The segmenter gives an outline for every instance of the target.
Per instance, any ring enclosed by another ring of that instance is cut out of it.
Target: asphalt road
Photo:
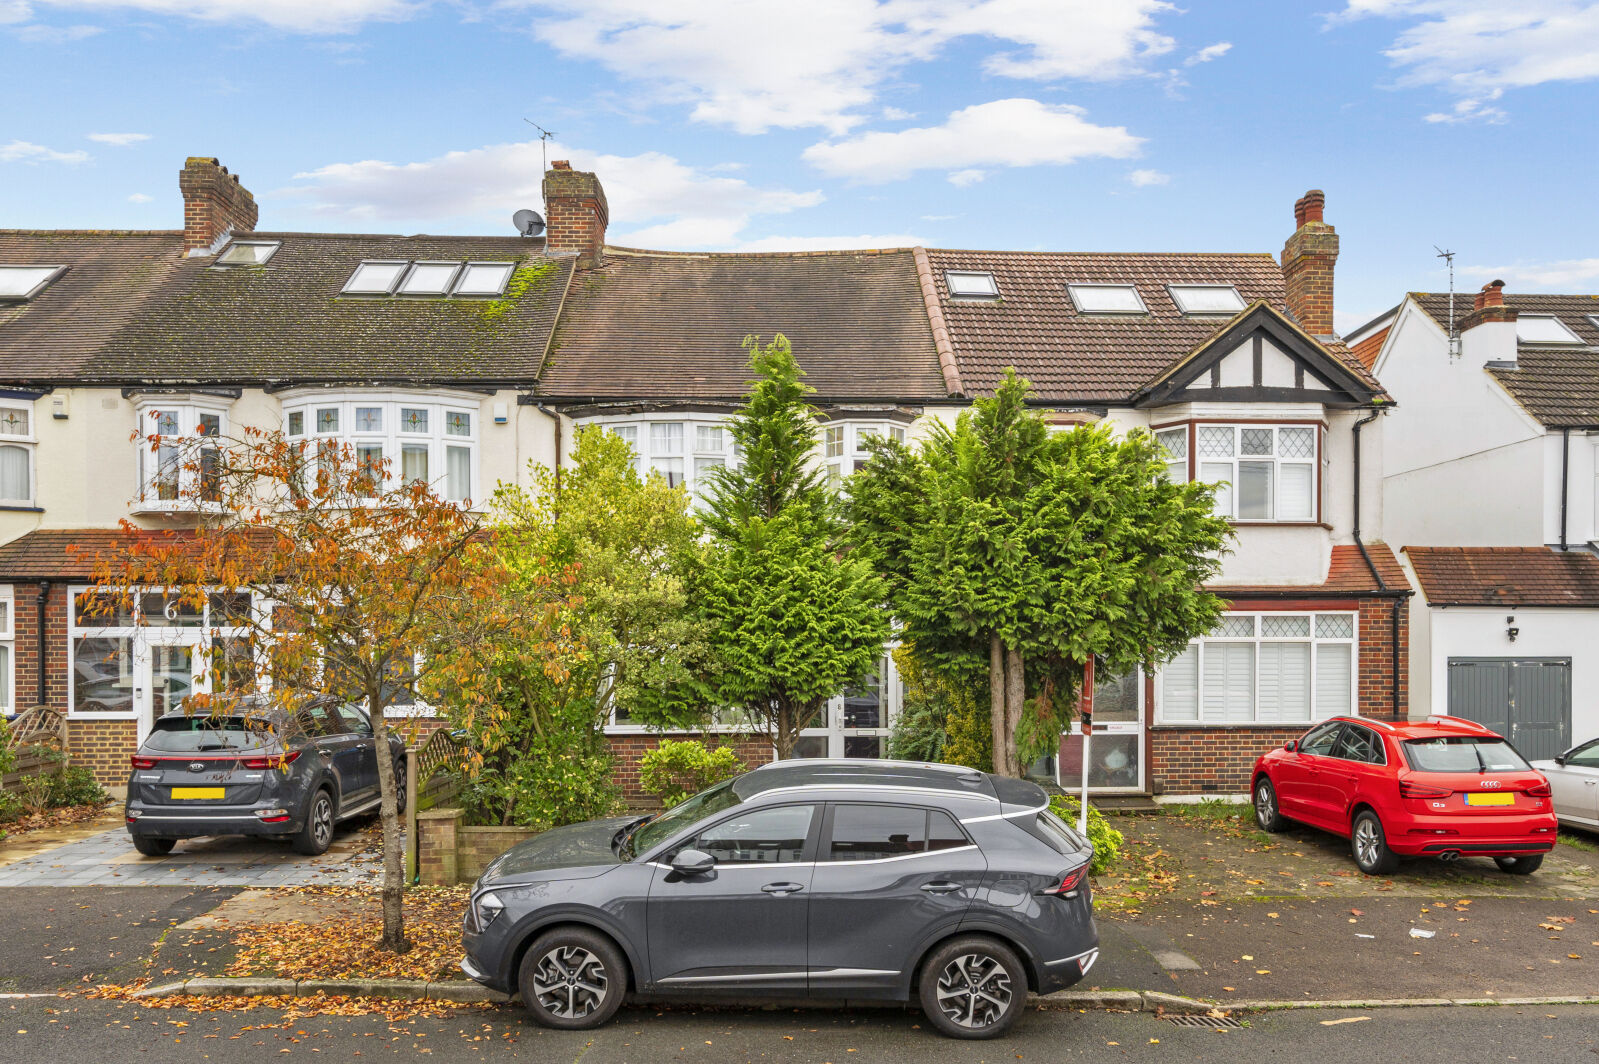
[[[661,1062],[812,1064],[907,1060],[922,1064],[1153,1060],[1255,1063],[1270,1060],[1365,1064],[1524,1061],[1552,1064],[1594,1064],[1599,1058],[1599,1006],[1420,1008],[1363,1011],[1300,1010],[1255,1016],[1243,1030],[1183,1029],[1150,1014],[1043,1012],[1026,1015],[1009,1038],[984,1044],[943,1040],[910,1011],[626,1010],[607,1028],[595,1032],[555,1033],[530,1026],[512,1009],[462,1011],[449,1016],[392,1022],[379,1017],[311,1016],[285,1021],[281,1013],[265,1010],[203,1014],[78,999],[0,1000],[0,1064],[80,1064],[84,1061],[241,1062],[306,1057],[327,1060],[417,1058],[439,1061],[527,1060],[553,1064],[655,1064]]]

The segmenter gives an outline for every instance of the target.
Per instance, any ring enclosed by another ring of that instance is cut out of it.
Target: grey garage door
[[[1569,747],[1571,735],[1571,658],[1450,658],[1448,662],[1448,711],[1452,715],[1479,722],[1508,738],[1528,760],[1552,758]]]

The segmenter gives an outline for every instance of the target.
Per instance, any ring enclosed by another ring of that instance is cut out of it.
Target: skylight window
[[[1583,342],[1566,325],[1553,315],[1534,315],[1520,314],[1515,322],[1518,341],[1526,343],[1569,344],[1579,344]]]
[[[405,261],[391,261],[370,260],[361,262],[343,290],[343,294],[368,295],[388,295],[392,293],[402,274],[410,264]]]
[[[1246,303],[1232,285],[1169,285],[1168,289],[1181,313],[1192,315],[1213,314],[1235,314],[1244,309]]]
[[[0,265],[0,300],[27,300],[33,298],[66,269],[66,266]]]
[[[278,241],[235,241],[218,257],[214,265],[221,266],[244,266],[265,264],[282,245]]]
[[[995,278],[991,273],[970,271],[946,271],[946,281],[951,297],[995,299],[1000,295]]]
[[[1148,312],[1134,286],[1119,284],[1068,284],[1068,290],[1078,311],[1087,314],[1140,314]]]
[[[515,267],[515,262],[468,262],[457,283],[452,294],[458,296],[494,297],[503,294]]]
[[[414,264],[399,287],[397,294],[404,296],[443,296],[449,291],[462,267],[462,262],[419,261]]]

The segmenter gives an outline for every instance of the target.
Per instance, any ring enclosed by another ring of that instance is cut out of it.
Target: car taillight
[[[157,759],[135,755],[131,757],[131,766],[135,769],[152,769],[156,767],[157,763]]]
[[[243,767],[247,769],[274,769],[287,766],[295,761],[300,755],[301,750],[295,750],[286,754],[246,758],[242,762]]]
[[[1529,797],[1542,798],[1547,798],[1552,796],[1552,792],[1550,784],[1546,781],[1529,786],[1525,792]]]
[[[1057,896],[1073,896],[1081,885],[1086,875],[1088,867],[1086,863],[1064,873],[1059,883],[1055,886],[1042,891],[1043,894]]]
[[[1399,785],[1401,797],[1415,799],[1447,798],[1454,792],[1448,789],[1427,786],[1404,780],[1400,780]]]

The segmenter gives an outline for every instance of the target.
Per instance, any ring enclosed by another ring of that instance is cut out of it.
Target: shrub
[[[579,730],[557,731],[547,736],[532,734],[530,728],[518,735],[517,745],[489,751],[483,770],[469,776],[459,799],[470,824],[519,825],[539,830],[612,815],[620,806],[620,794],[613,780],[612,759],[600,735]]]
[[[52,781],[50,775],[31,775],[21,779],[16,793],[24,814],[37,815],[46,812],[51,806]]]
[[[712,785],[741,774],[747,768],[731,747],[724,746],[711,750],[699,741],[662,740],[658,746],[644,754],[640,762],[640,785],[643,790],[660,798],[668,809]]]
[[[1088,811],[1088,837],[1094,848],[1094,855],[1090,867],[1090,875],[1100,875],[1117,861],[1124,838],[1122,833],[1111,827],[1101,813],[1090,803]],[[1079,798],[1058,795],[1050,797],[1050,810],[1074,828],[1078,822],[1080,807]]]
[[[914,646],[906,643],[892,652],[903,686],[902,708],[888,743],[891,758],[958,764],[983,771],[992,771],[992,738],[986,687],[962,677],[937,673],[917,657]]]
[[[104,803],[109,798],[90,770],[82,766],[69,765],[49,777],[51,781],[49,804],[53,807],[61,807]]]

